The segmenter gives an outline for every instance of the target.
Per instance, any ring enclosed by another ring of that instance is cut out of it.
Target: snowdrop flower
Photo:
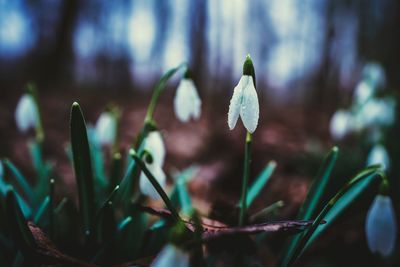
[[[247,56],[245,62],[243,66],[243,74],[237,85],[234,89],[233,95],[230,101],[228,116],[228,125],[231,131],[236,125],[237,121],[240,116],[244,125],[248,132],[253,133],[256,129],[258,124],[259,114],[259,105],[257,93],[255,87],[254,72],[254,68],[250,56]]]
[[[337,111],[336,111],[332,117],[330,123],[330,132],[332,137],[336,140],[340,140],[342,139],[353,130],[353,118],[351,113],[345,110],[341,109]]]
[[[397,233],[397,228],[396,224],[395,213],[391,200],[389,196],[381,195],[377,195],[374,200],[368,212],[365,227],[368,246],[371,252],[375,253],[376,252],[384,256],[388,256],[393,250],[395,246]]]
[[[362,105],[368,101],[375,93],[375,88],[369,83],[363,80],[358,83],[354,92],[353,99],[354,103],[357,105]]]
[[[103,112],[98,119],[96,123],[96,134],[100,144],[105,145],[112,145],[116,137],[116,132],[117,122],[115,116],[109,112]]]
[[[363,128],[374,126],[390,126],[394,123],[396,115],[396,103],[394,99],[390,97],[379,99],[372,99],[363,105],[361,109],[357,114],[357,121],[361,124]]]
[[[388,154],[387,151],[383,145],[377,144],[379,145],[375,145],[371,150],[368,155],[367,162],[367,166],[373,165],[376,164],[381,164],[383,170],[388,170],[390,166],[390,159]]]
[[[145,160],[146,166],[152,174],[157,180],[161,187],[165,188],[166,184],[166,176],[162,168],[165,158],[166,151],[161,135],[158,131],[151,131],[148,135],[144,142],[144,150],[149,152],[151,155],[151,160]],[[154,199],[160,199],[159,195],[144,173],[142,172],[140,176],[139,186],[142,193]]]
[[[196,120],[200,117],[201,113],[201,100],[197,92],[195,85],[191,79],[185,74],[185,76],[180,82],[177,89],[174,100],[174,110],[177,117],[181,122],[188,122],[192,118]]]
[[[20,99],[17,105],[15,114],[15,118],[18,129],[22,132],[25,132],[31,128],[36,128],[39,122],[39,116],[36,104],[34,99],[32,95],[28,94],[24,94]]]
[[[142,172],[140,176],[140,180],[139,184],[140,190],[143,194],[151,198],[156,200],[160,199],[160,196],[151,183],[148,179],[145,173]],[[166,175],[162,169],[162,167],[157,164],[156,164],[154,160],[151,162],[146,162],[146,159],[145,161],[146,167],[148,168],[150,172],[156,179],[162,188],[166,188]]]
[[[174,245],[170,244],[167,244],[158,255],[151,265],[153,267],[189,267],[190,265],[190,259],[189,254],[180,249]]]
[[[381,88],[385,86],[386,77],[385,76],[385,72],[383,68],[379,63],[375,62],[370,62],[364,66],[362,74],[364,80],[366,80],[372,84],[370,85],[376,88]]]

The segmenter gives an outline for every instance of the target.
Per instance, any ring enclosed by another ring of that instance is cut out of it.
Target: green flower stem
[[[249,132],[247,132],[245,144],[245,149],[244,168],[243,179],[242,188],[242,192],[240,209],[239,226],[241,226],[245,223],[247,206],[247,202],[248,184],[250,172],[251,154],[252,134]]]
[[[142,155],[138,155],[135,150],[131,149],[130,148],[129,154],[130,152],[130,155],[145,174],[148,179],[153,186],[164,202],[166,206],[171,213],[172,217],[174,218],[175,222],[177,222],[181,221],[179,214],[169,198],[157,180],[152,174],[146,166],[144,162],[142,160],[143,153],[140,154]]]
[[[179,70],[182,68],[187,69],[187,63],[181,63],[180,65],[170,70],[164,74],[156,86],[153,92],[153,94],[149,105],[147,111],[145,119],[145,124],[152,121],[155,110],[156,107],[160,96],[164,89],[165,89],[167,81]]]

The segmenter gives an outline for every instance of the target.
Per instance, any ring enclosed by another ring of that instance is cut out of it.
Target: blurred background
[[[399,68],[398,64],[400,39],[398,33],[399,17],[399,1],[316,0],[296,1],[260,0],[246,1],[238,0],[204,1],[170,0],[166,1],[144,0],[110,2],[105,0],[95,1],[47,1],[1,0],[0,5],[0,84],[3,91],[10,86],[21,85],[30,80],[35,81],[41,90],[55,90],[63,88],[94,88],[98,90],[146,90],[161,73],[183,61],[188,61],[192,67],[200,89],[216,91],[226,89],[226,81],[237,80],[241,72],[241,65],[248,52],[254,59],[260,89],[283,101],[305,100],[311,97],[325,97],[337,90],[351,90],[358,79],[361,68],[366,61],[378,61],[384,66],[390,86],[396,86],[399,82]]]
[[[294,218],[323,157],[332,145],[339,143],[342,152],[335,175],[338,183],[334,189],[365,165],[366,155],[372,145],[355,136],[339,141],[332,139],[329,130],[330,117],[339,108],[348,108],[351,104],[354,90],[363,78],[363,70],[366,63],[375,62],[384,70],[385,91],[397,94],[400,83],[400,2],[396,0],[367,1],[359,0],[216,0],[168,0],[96,1],[62,0],[58,1],[0,0],[0,156],[10,158],[29,176],[33,171],[26,142],[33,134],[18,134],[14,120],[15,107],[28,82],[34,82],[38,88],[46,137],[44,145],[45,154],[53,161],[64,187],[58,187],[59,194],[75,196],[74,178],[64,148],[69,139],[69,109],[72,102],[78,100],[83,108],[87,121],[93,124],[108,103],[113,102],[122,108],[120,132],[121,150],[125,152],[141,127],[152,88],[164,72],[184,61],[188,62],[192,70],[193,78],[203,102],[201,121],[181,125],[173,115],[172,100],[179,77],[169,83],[155,116],[163,132],[168,152],[166,170],[182,169],[194,163],[200,164],[201,170],[189,187],[199,209],[210,211],[211,217],[227,222],[236,215],[226,214],[227,210],[234,209],[240,192],[243,155],[244,132],[241,126],[230,132],[226,123],[226,115],[232,91],[242,73],[242,64],[247,54],[251,55],[255,68],[261,109],[259,127],[254,135],[253,178],[269,160],[275,160],[278,165],[268,190],[255,204],[253,212],[278,200],[284,200],[285,206],[277,219]],[[304,266],[387,266],[369,253],[362,226],[370,203],[376,192],[371,193],[354,209],[306,255],[303,262]],[[400,162],[400,142],[390,142],[399,137],[400,127],[398,121],[389,133],[385,142],[393,159],[392,167]],[[262,253],[263,262],[275,261],[279,250],[273,245]],[[400,169],[392,168],[391,178],[399,188]]]

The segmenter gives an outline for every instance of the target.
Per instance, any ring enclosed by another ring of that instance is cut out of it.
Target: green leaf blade
[[[78,188],[79,205],[81,218],[84,232],[90,231],[94,224],[95,209],[94,200],[93,174],[91,161],[91,157],[85,121],[79,104],[75,102],[72,106],[71,110],[70,125],[73,162],[76,180]]]

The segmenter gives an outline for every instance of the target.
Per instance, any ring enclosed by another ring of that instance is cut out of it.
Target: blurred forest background
[[[56,90],[88,88],[117,91],[149,89],[162,72],[186,60],[192,66],[199,89],[215,92],[231,88],[231,80],[236,81],[241,73],[242,62],[247,53],[251,53],[256,69],[259,89],[265,90],[274,100],[287,101],[309,101],[323,105],[333,105],[338,96],[338,90],[352,90],[359,77],[363,64],[369,61],[376,61],[382,64],[387,74],[390,87],[397,87],[400,82],[399,56],[400,38],[398,31],[400,19],[399,2],[394,0],[373,1],[351,0],[310,0],[302,1],[280,0],[254,0],[250,1],[234,0],[206,1],[169,0],[99,1],[0,0],[0,86],[3,92],[9,89],[20,88],[28,81],[35,81],[41,90]]]

